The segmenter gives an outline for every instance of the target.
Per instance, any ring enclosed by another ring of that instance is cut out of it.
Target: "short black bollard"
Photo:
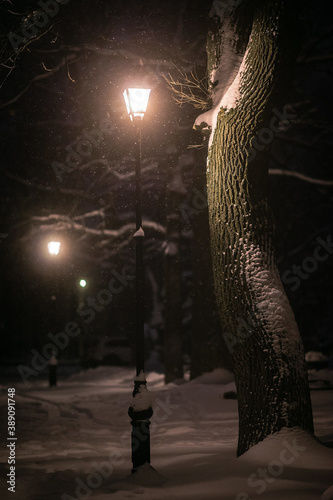
[[[145,408],[141,408],[143,401],[137,410],[135,408],[135,404],[130,406],[128,413],[131,419],[132,430],[131,435],[132,461],[133,466],[132,473],[137,471],[137,468],[147,463],[150,464],[150,433],[149,429],[150,425],[150,419],[153,414],[153,410],[151,406]],[[135,401],[135,396],[141,393],[144,385],[144,391],[146,391],[146,381],[137,381],[136,379],[133,393],[134,401]]]
[[[49,385],[50,387],[58,385],[57,384],[57,368],[58,362],[55,356],[55,353],[53,352],[51,357],[48,363],[49,369]]]

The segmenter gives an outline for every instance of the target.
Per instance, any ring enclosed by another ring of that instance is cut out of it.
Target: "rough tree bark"
[[[266,189],[268,174],[267,148],[257,147],[258,136],[265,145],[272,141],[280,118],[288,113],[279,103],[278,99],[294,56],[293,32],[295,23],[292,1],[272,0],[242,1],[244,2],[214,2],[211,14],[212,28],[208,38],[208,67],[212,91],[213,109],[196,119],[197,128],[212,127],[207,165],[207,180],[209,215],[214,278],[218,308],[226,341],[233,360],[235,379],[238,393],[239,427],[238,456],[267,436],[284,428],[298,426],[313,433],[312,412],[302,343],[296,323],[277,270],[273,246],[273,225],[268,206]]]

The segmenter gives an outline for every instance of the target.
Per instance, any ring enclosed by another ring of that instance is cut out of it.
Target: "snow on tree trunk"
[[[213,109],[196,119],[197,128],[212,127],[207,165],[207,184],[213,268],[217,302],[225,337],[233,362],[238,395],[239,421],[238,455],[271,434],[285,427],[298,426],[308,431],[313,432],[312,411],[302,344],[294,316],[284,291],[277,269],[273,246],[273,226],[267,202],[268,159],[266,150],[255,149],[256,137],[278,121],[275,117],[280,115],[275,108],[285,71],[289,66],[294,50],[288,44],[290,28],[295,22],[286,2],[271,0],[251,2],[244,0],[234,11],[227,8],[224,2],[215,1],[212,10],[212,28],[208,43],[208,66],[212,89]]]

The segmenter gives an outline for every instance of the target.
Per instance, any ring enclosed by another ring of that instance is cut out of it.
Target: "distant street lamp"
[[[131,417],[132,431],[131,435],[133,472],[137,472],[138,468],[146,463],[150,464],[150,418],[153,412],[147,388],[144,365],[144,274],[143,251],[144,232],[142,228],[141,185],[141,128],[142,120],[146,111],[151,90],[144,88],[127,88],[123,94],[128,113],[136,128],[137,136],[136,147],[136,231],[134,235],[135,240],[136,258],[136,326],[136,377],[134,381],[133,402],[128,411],[129,416]]]
[[[79,338],[79,358],[81,363],[85,366],[85,346],[87,334],[87,327],[85,322],[79,320],[82,325],[81,332]],[[77,290],[78,294],[77,299],[78,297],[78,309],[84,306],[84,302],[86,291],[88,285],[88,281],[84,278],[80,278],[77,283],[79,285]]]
[[[56,256],[59,254],[61,246],[61,242],[57,241],[49,241],[47,244],[49,254],[55,256]]]
[[[54,326],[56,325],[58,321],[59,303],[57,299],[58,295],[59,277],[58,279],[56,275],[52,281],[51,297],[50,295],[52,307],[51,320]],[[49,255],[50,255],[54,265],[57,266],[59,263],[58,256],[60,252],[61,242],[57,240],[51,240],[47,242],[47,247]],[[55,368],[51,368],[51,370],[55,370]]]

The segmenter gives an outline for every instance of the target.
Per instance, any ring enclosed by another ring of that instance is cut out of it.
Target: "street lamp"
[[[147,109],[148,102],[150,93],[150,89],[144,88],[127,88],[123,94],[129,116],[136,127],[137,136],[136,147],[136,231],[134,235],[135,240],[136,272],[136,377],[134,381],[133,400],[128,412],[131,419],[132,429],[131,437],[132,453],[132,462],[133,464],[132,473],[137,472],[139,467],[145,464],[150,464],[150,418],[153,413],[150,396],[147,390],[147,384],[145,376],[144,361],[144,276],[143,250],[144,232],[142,228],[141,187],[141,128],[142,120]]]
[[[148,102],[151,89],[143,88],[129,88],[124,90],[123,94],[128,114],[129,114],[131,121],[135,121],[133,120],[137,117],[140,124],[147,109]]]
[[[61,245],[61,242],[57,241],[49,241],[47,244],[49,254],[53,256],[57,256],[59,254]]]
[[[87,334],[87,327],[86,323],[81,320],[81,317],[78,321],[82,324],[81,333],[79,337],[79,358],[81,363],[85,366],[85,346]],[[84,278],[80,278],[77,283],[78,285],[78,309],[84,306],[84,300],[86,292],[86,289],[88,285],[88,281]]]
[[[52,309],[51,318],[50,318],[54,325],[56,325],[58,321],[59,303],[57,299],[58,297],[59,283],[59,279],[56,275],[52,281],[51,295],[50,297],[52,306],[51,307]],[[57,240],[51,240],[47,242],[47,246],[48,252],[53,262],[53,265],[57,266],[59,263],[58,257],[60,252],[61,242]],[[50,235],[49,238],[53,238]]]

